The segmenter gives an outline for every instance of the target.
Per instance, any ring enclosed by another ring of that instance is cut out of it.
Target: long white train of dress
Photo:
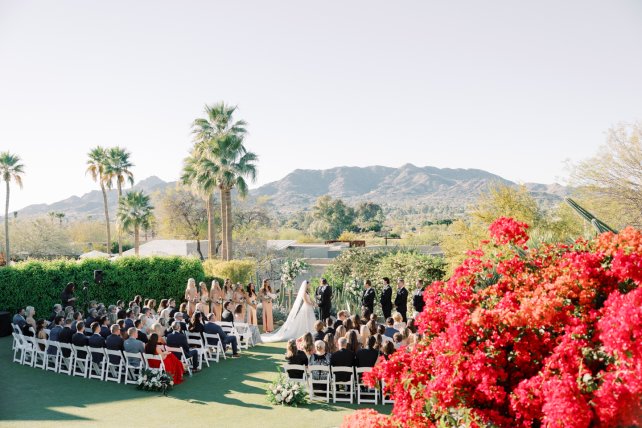
[[[307,281],[304,281],[301,285],[293,306],[284,324],[277,330],[271,333],[261,335],[262,341],[267,343],[276,342],[281,342],[299,338],[309,332],[313,332],[316,317],[313,305],[306,303],[304,296],[307,291]]]

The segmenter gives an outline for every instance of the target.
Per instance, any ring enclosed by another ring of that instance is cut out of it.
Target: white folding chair
[[[45,369],[53,371],[58,373],[59,367],[59,357],[60,349],[58,346],[58,342],[46,340],[47,346]]]
[[[59,342],[58,344],[59,350],[58,356],[59,358],[58,369],[58,373],[62,373],[67,374],[71,376],[73,372],[74,364],[74,354],[72,349],[71,344]],[[65,356],[66,353],[69,356]]]
[[[163,359],[160,355],[155,355],[144,353],[143,356],[145,363],[146,368],[152,371],[157,372],[161,372],[161,373],[165,372],[165,368],[164,364]],[[152,361],[158,361],[158,363],[157,367],[153,367],[150,363]]]
[[[122,351],[125,359],[125,384],[138,384],[138,381],[142,373],[143,365],[143,359],[140,353],[133,353]]]
[[[33,367],[38,368],[45,370],[47,361],[46,350],[47,345],[45,339],[38,339],[34,337],[29,337],[33,347],[34,359]]]
[[[125,364],[122,352],[119,350],[111,350],[105,348],[104,351],[107,358],[107,363],[104,380],[107,381],[112,381],[120,383]]]
[[[363,374],[371,371],[373,367],[356,367],[356,378],[357,404],[367,403],[378,404],[379,391],[375,388],[371,388],[364,383],[363,382]]]
[[[352,404],[354,400],[354,367],[331,366],[332,382],[333,402],[348,402]],[[345,378],[349,376],[349,379],[341,381],[337,380],[337,377],[341,377]],[[337,376],[342,375],[344,376]]]
[[[250,346],[254,346],[252,337],[252,333],[248,324],[246,323],[236,323],[233,327],[236,331],[239,343],[238,344],[240,349],[249,349]]]
[[[198,352],[198,357],[199,361],[198,368],[201,369],[204,362],[209,368],[209,362],[206,356],[207,352],[199,333],[199,338],[197,339],[188,337],[188,344],[191,349],[196,349]]]
[[[11,323],[12,331],[12,333],[18,334],[22,334],[19,327],[15,324]],[[17,340],[15,336],[13,336],[12,345],[12,346],[11,350],[14,351],[16,346]]]
[[[318,398],[319,399],[324,399],[328,404],[330,401],[330,370],[329,366],[319,365],[308,365],[309,377],[309,396],[311,400]],[[314,386],[319,386],[319,388],[315,390]],[[320,379],[315,379],[316,376]]]
[[[13,362],[15,362],[26,365],[33,366],[34,360],[34,353],[33,344],[25,337],[18,333],[12,333],[14,345],[13,352]]]
[[[105,352],[104,348],[99,348],[89,347],[90,353],[90,367],[88,373],[88,378],[93,379],[105,380],[106,371],[107,367],[107,356]]]
[[[192,375],[192,370],[191,366],[192,366],[191,362],[189,362],[185,354],[183,349],[179,347],[175,347],[165,346],[165,350],[176,354],[179,354],[179,359],[184,366],[185,367],[186,367],[188,372],[191,377]]]
[[[74,359],[72,375],[77,376],[87,377],[89,371],[90,365],[90,354],[89,350],[87,346],[77,346],[72,344],[71,346],[74,354]]]
[[[389,394],[388,396],[385,391],[385,383],[382,379],[381,383],[382,403],[383,404],[394,404],[394,401]]]
[[[282,367],[286,377],[289,381],[299,383],[306,386],[308,385],[308,381],[307,366],[303,365],[283,364],[283,367]],[[301,377],[293,377],[290,375],[290,371],[301,371]]]
[[[218,334],[213,334],[203,333],[204,343],[207,350],[207,358],[214,361],[219,362],[219,354],[222,354],[226,360],[226,357],[222,341]]]

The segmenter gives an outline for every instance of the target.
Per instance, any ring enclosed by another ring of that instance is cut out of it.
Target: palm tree
[[[153,207],[150,202],[150,198],[141,191],[132,191],[127,193],[124,197],[119,200],[117,216],[122,230],[129,231],[133,229],[134,235],[134,240],[135,254],[139,256],[140,232],[141,228],[148,229],[151,225],[153,217]]]
[[[0,174],[6,185],[5,221],[5,259],[8,266],[10,259],[9,230],[9,212],[10,190],[10,182],[13,181],[22,189],[22,178],[21,176],[24,172],[24,165],[20,164],[21,160],[18,155],[14,155],[7,151],[0,153]]]
[[[122,188],[127,180],[133,187],[134,181],[134,176],[130,169],[135,165],[130,160],[131,153],[125,149],[117,146],[108,149],[107,154],[107,167],[105,172],[108,177],[109,181],[115,180],[118,192],[118,203],[119,205],[122,195]],[[119,255],[122,255],[122,235],[120,229],[118,232],[118,247]]]
[[[104,207],[107,235],[107,250],[108,254],[111,254],[111,235],[109,213],[108,206],[107,193],[106,189],[112,187],[112,182],[111,178],[107,173],[108,161],[107,150],[101,146],[97,146],[88,153],[87,167],[86,174],[89,173],[94,181],[98,182],[102,191]]]
[[[243,137],[229,134],[212,139],[203,153],[208,162],[209,168],[215,175],[221,198],[221,215],[223,226],[223,258],[228,261],[233,257],[232,238],[232,203],[231,190],[236,188],[241,198],[245,197],[248,191],[247,178],[255,182],[257,171],[255,162],[259,159],[257,155],[247,150],[243,143]]]
[[[213,193],[218,188],[215,175],[207,167],[207,159],[198,155],[197,153],[193,153],[189,157],[185,158],[181,178],[181,182],[185,185],[190,187],[195,193],[204,198],[206,205],[208,224],[208,259],[214,259],[216,256],[216,238],[214,220],[214,202]]]

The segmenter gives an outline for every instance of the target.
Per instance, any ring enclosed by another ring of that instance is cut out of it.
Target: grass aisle
[[[266,401],[264,391],[267,385],[275,378],[278,366],[283,360],[284,344],[268,344],[255,347],[238,359],[228,359],[203,370],[172,390],[167,397],[150,392],[138,391],[135,386],[68,376],[11,363],[11,338],[1,338],[0,343],[0,427],[19,426],[39,427],[52,426],[123,426],[140,425],[148,427],[180,426],[186,423],[195,423],[204,426],[214,425],[267,428],[272,427],[318,428],[338,426],[344,415],[356,409],[356,405],[311,404],[302,408],[275,407]],[[390,406],[377,406],[377,411],[390,412]]]

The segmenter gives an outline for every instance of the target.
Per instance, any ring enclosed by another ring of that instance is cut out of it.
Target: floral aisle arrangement
[[[403,349],[375,367],[366,380],[372,385],[382,379],[395,402],[391,417],[361,411],[345,419],[344,426],[352,426],[359,420],[370,426],[443,426],[454,415],[462,415],[466,426],[531,427],[626,427],[642,425],[642,241],[642,232],[628,227],[618,234],[605,233],[589,241],[579,240],[572,244],[550,244],[528,249],[527,225],[508,218],[501,218],[490,226],[491,241],[482,249],[472,251],[447,282],[435,282],[424,291],[425,309],[416,319],[424,339],[411,349]]]
[[[174,384],[172,376],[165,372],[153,371],[145,368],[142,373],[137,388],[142,390],[151,391],[157,391],[161,392],[165,395],[167,395],[167,391],[172,388]]]
[[[298,383],[288,381],[283,374],[279,374],[279,377],[270,385],[266,391],[267,398],[270,403],[277,405],[284,405],[296,407],[307,404],[307,393],[304,387]]]

